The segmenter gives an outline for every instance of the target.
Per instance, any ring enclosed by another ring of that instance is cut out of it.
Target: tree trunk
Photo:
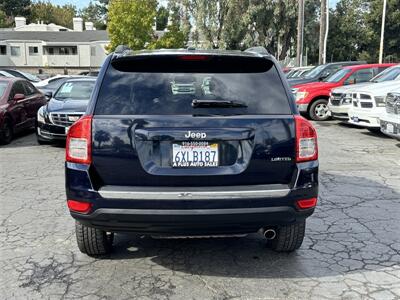
[[[321,0],[321,14],[320,23],[319,42],[319,64],[323,64],[324,62],[324,58],[326,55],[326,51],[324,43],[326,28],[326,17],[327,17],[326,13],[327,7],[327,0]]]

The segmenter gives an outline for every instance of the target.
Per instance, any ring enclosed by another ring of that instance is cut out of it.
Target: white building
[[[75,68],[84,69],[99,68],[107,55],[105,47],[109,42],[107,31],[94,29],[92,22],[85,22],[85,31],[82,18],[73,18],[73,30],[54,24],[43,24],[43,22],[33,23],[27,25],[24,17],[15,17],[16,27],[11,29],[0,30],[0,67],[39,68]]]

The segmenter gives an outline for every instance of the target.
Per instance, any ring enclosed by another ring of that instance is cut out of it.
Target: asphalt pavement
[[[76,245],[73,220],[69,215],[66,205],[64,187],[64,148],[60,146],[38,146],[33,132],[18,137],[9,145],[0,147],[0,299],[254,299],[400,299],[400,142],[360,129],[330,121],[317,123],[320,149],[320,194],[318,206],[313,216],[308,219],[305,242],[297,252],[288,254],[276,253],[268,249],[266,240],[256,234],[240,238],[184,239],[157,239],[130,234],[116,234],[115,249],[111,255],[101,259],[92,258],[80,253]]]

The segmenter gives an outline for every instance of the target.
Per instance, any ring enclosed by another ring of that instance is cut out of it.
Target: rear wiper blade
[[[247,104],[238,101],[232,100],[215,100],[197,99],[193,99],[192,102],[192,106],[193,108],[210,107],[219,107],[223,108],[236,107],[247,107]]]

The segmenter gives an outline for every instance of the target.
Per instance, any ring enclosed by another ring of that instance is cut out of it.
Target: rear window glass
[[[97,115],[175,114],[208,115],[257,114],[291,114],[289,101],[275,66],[271,65],[265,71],[252,73],[248,70],[244,73],[226,73],[186,72],[182,73],[168,72],[130,72],[125,67],[123,71],[116,70],[111,64],[108,68],[100,89],[95,111]],[[220,107],[212,105],[207,107],[192,107],[193,100],[203,100],[212,102],[221,101],[229,101],[245,104],[239,107]]]

